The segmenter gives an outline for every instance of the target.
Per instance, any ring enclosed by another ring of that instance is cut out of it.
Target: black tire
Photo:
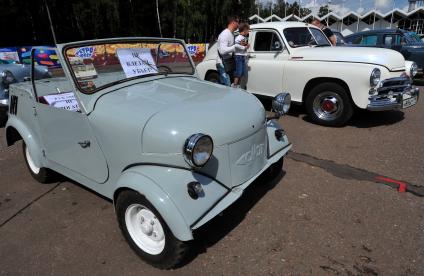
[[[277,162],[271,165],[268,169],[266,173],[267,179],[271,181],[272,180],[279,176],[282,170],[284,163],[284,157],[281,157]]]
[[[344,87],[336,83],[327,82],[319,84],[312,89],[306,98],[305,105],[308,114],[312,121],[321,125],[335,127],[344,126],[349,121],[353,114],[353,105],[348,93]]]
[[[29,161],[28,158],[32,159],[29,153],[29,150],[27,153],[27,147],[24,141],[23,144],[23,153],[26,165],[30,173],[34,179],[41,183],[50,183],[54,182],[57,178],[57,174],[51,170],[47,168],[42,167],[40,168],[35,168],[29,164],[32,163],[33,165],[32,161]]]
[[[177,239],[170,230],[158,211],[154,207],[144,196],[134,191],[128,190],[120,193],[117,199],[115,208],[119,225],[123,235],[130,246],[144,261],[153,266],[160,269],[171,269],[177,266],[188,256],[190,247],[188,242],[184,242]],[[131,236],[127,227],[126,216],[127,209],[134,204],[140,204],[148,210],[152,212],[159,221],[163,229],[165,238],[165,245],[162,251],[158,254],[154,255],[150,254],[137,245]]]
[[[220,83],[219,80],[219,76],[218,72],[214,71],[209,71],[211,72],[208,72],[205,78],[206,81],[209,81],[215,83]]]

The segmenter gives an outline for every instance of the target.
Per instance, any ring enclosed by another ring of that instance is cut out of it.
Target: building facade
[[[335,12],[331,12],[321,17],[310,14],[302,18],[298,17],[297,15],[291,14],[284,18],[282,18],[274,14],[268,17],[264,18],[257,15],[253,15],[248,19],[253,23],[275,21],[297,21],[310,22],[315,18],[317,18],[332,29],[340,31],[344,35],[348,35],[356,32],[375,29],[395,28],[399,28],[412,31],[418,34],[424,34],[424,0],[410,0],[409,7],[411,10],[407,12],[399,9],[395,9],[389,12],[384,14],[377,11],[370,11],[361,15],[355,12],[351,12],[341,15]]]

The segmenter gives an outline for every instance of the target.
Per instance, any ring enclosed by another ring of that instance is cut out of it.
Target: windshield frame
[[[84,95],[91,95],[95,94],[100,91],[113,86],[130,81],[143,78],[156,76],[160,77],[165,75],[186,75],[193,76],[196,72],[194,63],[188,51],[185,43],[183,40],[177,39],[149,38],[138,37],[134,38],[127,38],[105,39],[92,40],[73,43],[67,44],[62,47],[61,55],[65,63],[68,71],[76,88]],[[159,73],[148,74],[136,76],[130,78],[126,78],[106,84],[89,91],[84,90],[81,86],[76,76],[69,59],[67,57],[66,52],[70,49],[91,46],[111,44],[130,44],[132,43],[156,43],[160,45],[163,43],[174,43],[182,45],[187,56],[192,69],[191,74],[181,73],[174,73],[170,72],[164,73]]]

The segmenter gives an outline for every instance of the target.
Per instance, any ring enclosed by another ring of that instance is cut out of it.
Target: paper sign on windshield
[[[55,94],[43,96],[43,97],[48,104],[53,107],[72,111],[79,111],[80,109],[77,101],[73,92],[67,92],[65,93]]]
[[[151,50],[146,48],[121,48],[117,49],[117,53],[119,60],[127,78],[135,77],[140,75],[153,74],[158,73],[156,65],[151,54]]]

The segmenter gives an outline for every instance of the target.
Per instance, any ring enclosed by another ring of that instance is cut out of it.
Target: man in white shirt
[[[237,17],[231,16],[228,20],[228,24],[226,29],[221,32],[218,38],[217,44],[218,54],[216,61],[216,66],[219,73],[220,79],[220,83],[227,86],[231,86],[232,81],[234,76],[235,66],[234,53],[236,48],[244,51],[247,47],[247,43],[239,44],[235,44],[234,37],[234,31],[238,30],[239,21]]]

